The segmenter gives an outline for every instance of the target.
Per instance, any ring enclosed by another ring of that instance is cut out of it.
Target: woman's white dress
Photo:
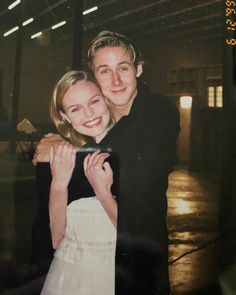
[[[40,295],[114,295],[115,262],[116,228],[112,223],[99,201],[93,196],[88,198],[82,198],[69,204],[67,208],[67,226],[65,236],[56,251],[42,290]]]

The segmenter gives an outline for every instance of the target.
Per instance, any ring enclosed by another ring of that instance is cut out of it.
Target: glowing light
[[[4,37],[5,37],[11,34],[19,29],[19,26],[17,26],[4,33]]]
[[[180,200],[177,199],[173,200],[173,202],[172,206],[174,206],[174,210],[176,214],[186,214],[193,213],[193,208],[191,206],[190,202],[184,200]]]
[[[188,109],[190,109],[192,106],[192,97],[190,96],[181,96],[180,99],[180,104],[181,108]]]
[[[31,35],[31,39],[33,39],[38,37],[43,34],[41,33],[43,32],[39,32],[33,35]]]
[[[10,10],[14,8],[16,6],[21,3],[21,0],[17,0],[15,1],[11,4],[8,6],[9,11]]]
[[[66,24],[66,21],[60,21],[62,22],[58,23],[57,24],[52,26],[52,29],[55,29],[62,26]]]
[[[29,18],[29,19],[23,22],[22,25],[25,26],[32,22],[33,22],[34,19],[33,18]]]
[[[89,9],[84,11],[83,14],[84,15],[85,15],[97,10],[98,8],[99,7],[95,6]]]

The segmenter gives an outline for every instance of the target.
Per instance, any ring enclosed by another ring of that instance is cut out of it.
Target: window
[[[223,87],[221,86],[217,86],[216,89],[216,107],[223,107]]]
[[[223,106],[223,87],[221,86],[208,86],[208,107],[213,107],[222,108]]]
[[[210,107],[214,107],[215,105],[215,87],[211,86],[209,87],[208,88],[208,106]]]

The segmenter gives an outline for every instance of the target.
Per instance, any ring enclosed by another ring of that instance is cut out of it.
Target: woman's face
[[[78,81],[77,83],[70,87],[64,96],[62,102],[64,110],[61,114],[72,126],[76,131],[84,135],[90,136],[94,138],[97,143],[105,136],[110,119],[110,115],[109,110],[105,102],[100,90],[97,85],[92,82],[88,81]]]

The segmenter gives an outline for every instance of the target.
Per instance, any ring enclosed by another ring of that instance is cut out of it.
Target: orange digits
[[[236,45],[236,39],[226,39],[226,43],[229,45]]]
[[[234,32],[235,28],[229,27],[228,27],[226,28],[229,30],[233,30]]]
[[[231,5],[236,6],[236,5],[234,1],[231,1],[227,0],[226,3],[226,4],[229,8]]]
[[[228,16],[232,13],[236,14],[236,10],[232,8],[227,8],[226,11],[226,16]]]
[[[232,22],[231,20],[227,19],[226,22],[226,24],[228,24],[233,27],[235,27],[236,26],[236,22]]]

